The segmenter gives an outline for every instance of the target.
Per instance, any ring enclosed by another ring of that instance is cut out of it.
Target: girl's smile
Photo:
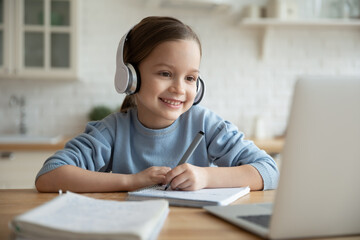
[[[181,101],[174,99],[169,99],[161,98],[159,99],[164,102],[164,105],[165,103],[168,107],[175,108],[180,108],[183,103],[183,101]]]
[[[196,82],[199,74],[200,56],[200,49],[196,41],[192,40],[177,40],[163,42],[153,49],[151,53],[139,64],[139,68],[141,76],[141,84],[140,91],[135,95],[137,104],[139,121],[145,126],[149,128],[156,129],[164,128],[170,125],[182,114],[192,107],[196,94]]]

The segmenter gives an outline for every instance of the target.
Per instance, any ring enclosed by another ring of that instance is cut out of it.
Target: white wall
[[[116,94],[113,84],[115,65],[115,55],[118,42],[122,35],[132,26],[139,22],[143,17],[151,15],[165,15],[177,17],[192,27],[198,34],[203,44],[203,58],[201,66],[201,73],[206,82],[207,92],[202,104],[238,125],[248,135],[252,134],[253,123],[256,116],[262,116],[269,136],[284,134],[295,79],[301,75],[360,75],[360,28],[316,27],[282,27],[270,29],[267,41],[266,55],[263,59],[259,58],[262,31],[257,28],[240,27],[236,22],[237,17],[233,10],[227,13],[217,12],[167,9],[151,6],[140,0],[127,1],[123,0],[85,0],[79,6],[79,82],[60,82],[13,80],[0,80],[0,133],[16,132],[18,128],[18,109],[9,106],[10,95],[25,95],[27,103],[27,122],[30,133],[43,135],[56,134],[74,135],[82,131],[87,121],[87,114],[94,105],[105,104],[113,107],[120,106],[124,96]]]

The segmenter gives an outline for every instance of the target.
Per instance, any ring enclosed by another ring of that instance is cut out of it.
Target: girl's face
[[[139,69],[141,76],[141,84],[140,91],[135,95],[137,104],[139,121],[145,126],[152,129],[157,129],[164,128],[170,125],[182,114],[192,107],[196,93],[196,81],[199,75],[200,55],[200,50],[197,42],[190,40],[165,41],[158,45],[139,65]]]

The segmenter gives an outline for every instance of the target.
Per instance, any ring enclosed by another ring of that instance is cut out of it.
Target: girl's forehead
[[[175,69],[194,72],[194,71],[198,72],[199,67],[201,58],[200,54],[200,50],[198,45],[196,41],[190,40],[178,40],[174,41],[167,41],[160,44],[139,64],[142,65],[146,65],[149,67],[165,66],[170,66]]]
[[[166,41],[161,43],[154,48],[150,53],[148,57],[154,57],[169,58],[173,57],[186,59],[191,58],[199,59],[200,61],[200,48],[197,42],[193,40],[172,40],[170,41]]]
[[[200,52],[200,47],[197,42],[193,39],[174,39],[172,40],[167,40],[160,43],[154,48],[156,48],[163,45],[174,45],[185,44],[187,43],[192,45],[196,45]]]

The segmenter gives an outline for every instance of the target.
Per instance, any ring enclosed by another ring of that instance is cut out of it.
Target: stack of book
[[[88,197],[70,192],[67,192],[42,205],[16,217],[11,221],[10,226],[17,237],[22,237],[26,239],[107,239],[156,239],[165,221],[169,211],[169,206],[167,201],[163,200],[159,200],[135,202],[124,202],[108,200],[101,200]]]

